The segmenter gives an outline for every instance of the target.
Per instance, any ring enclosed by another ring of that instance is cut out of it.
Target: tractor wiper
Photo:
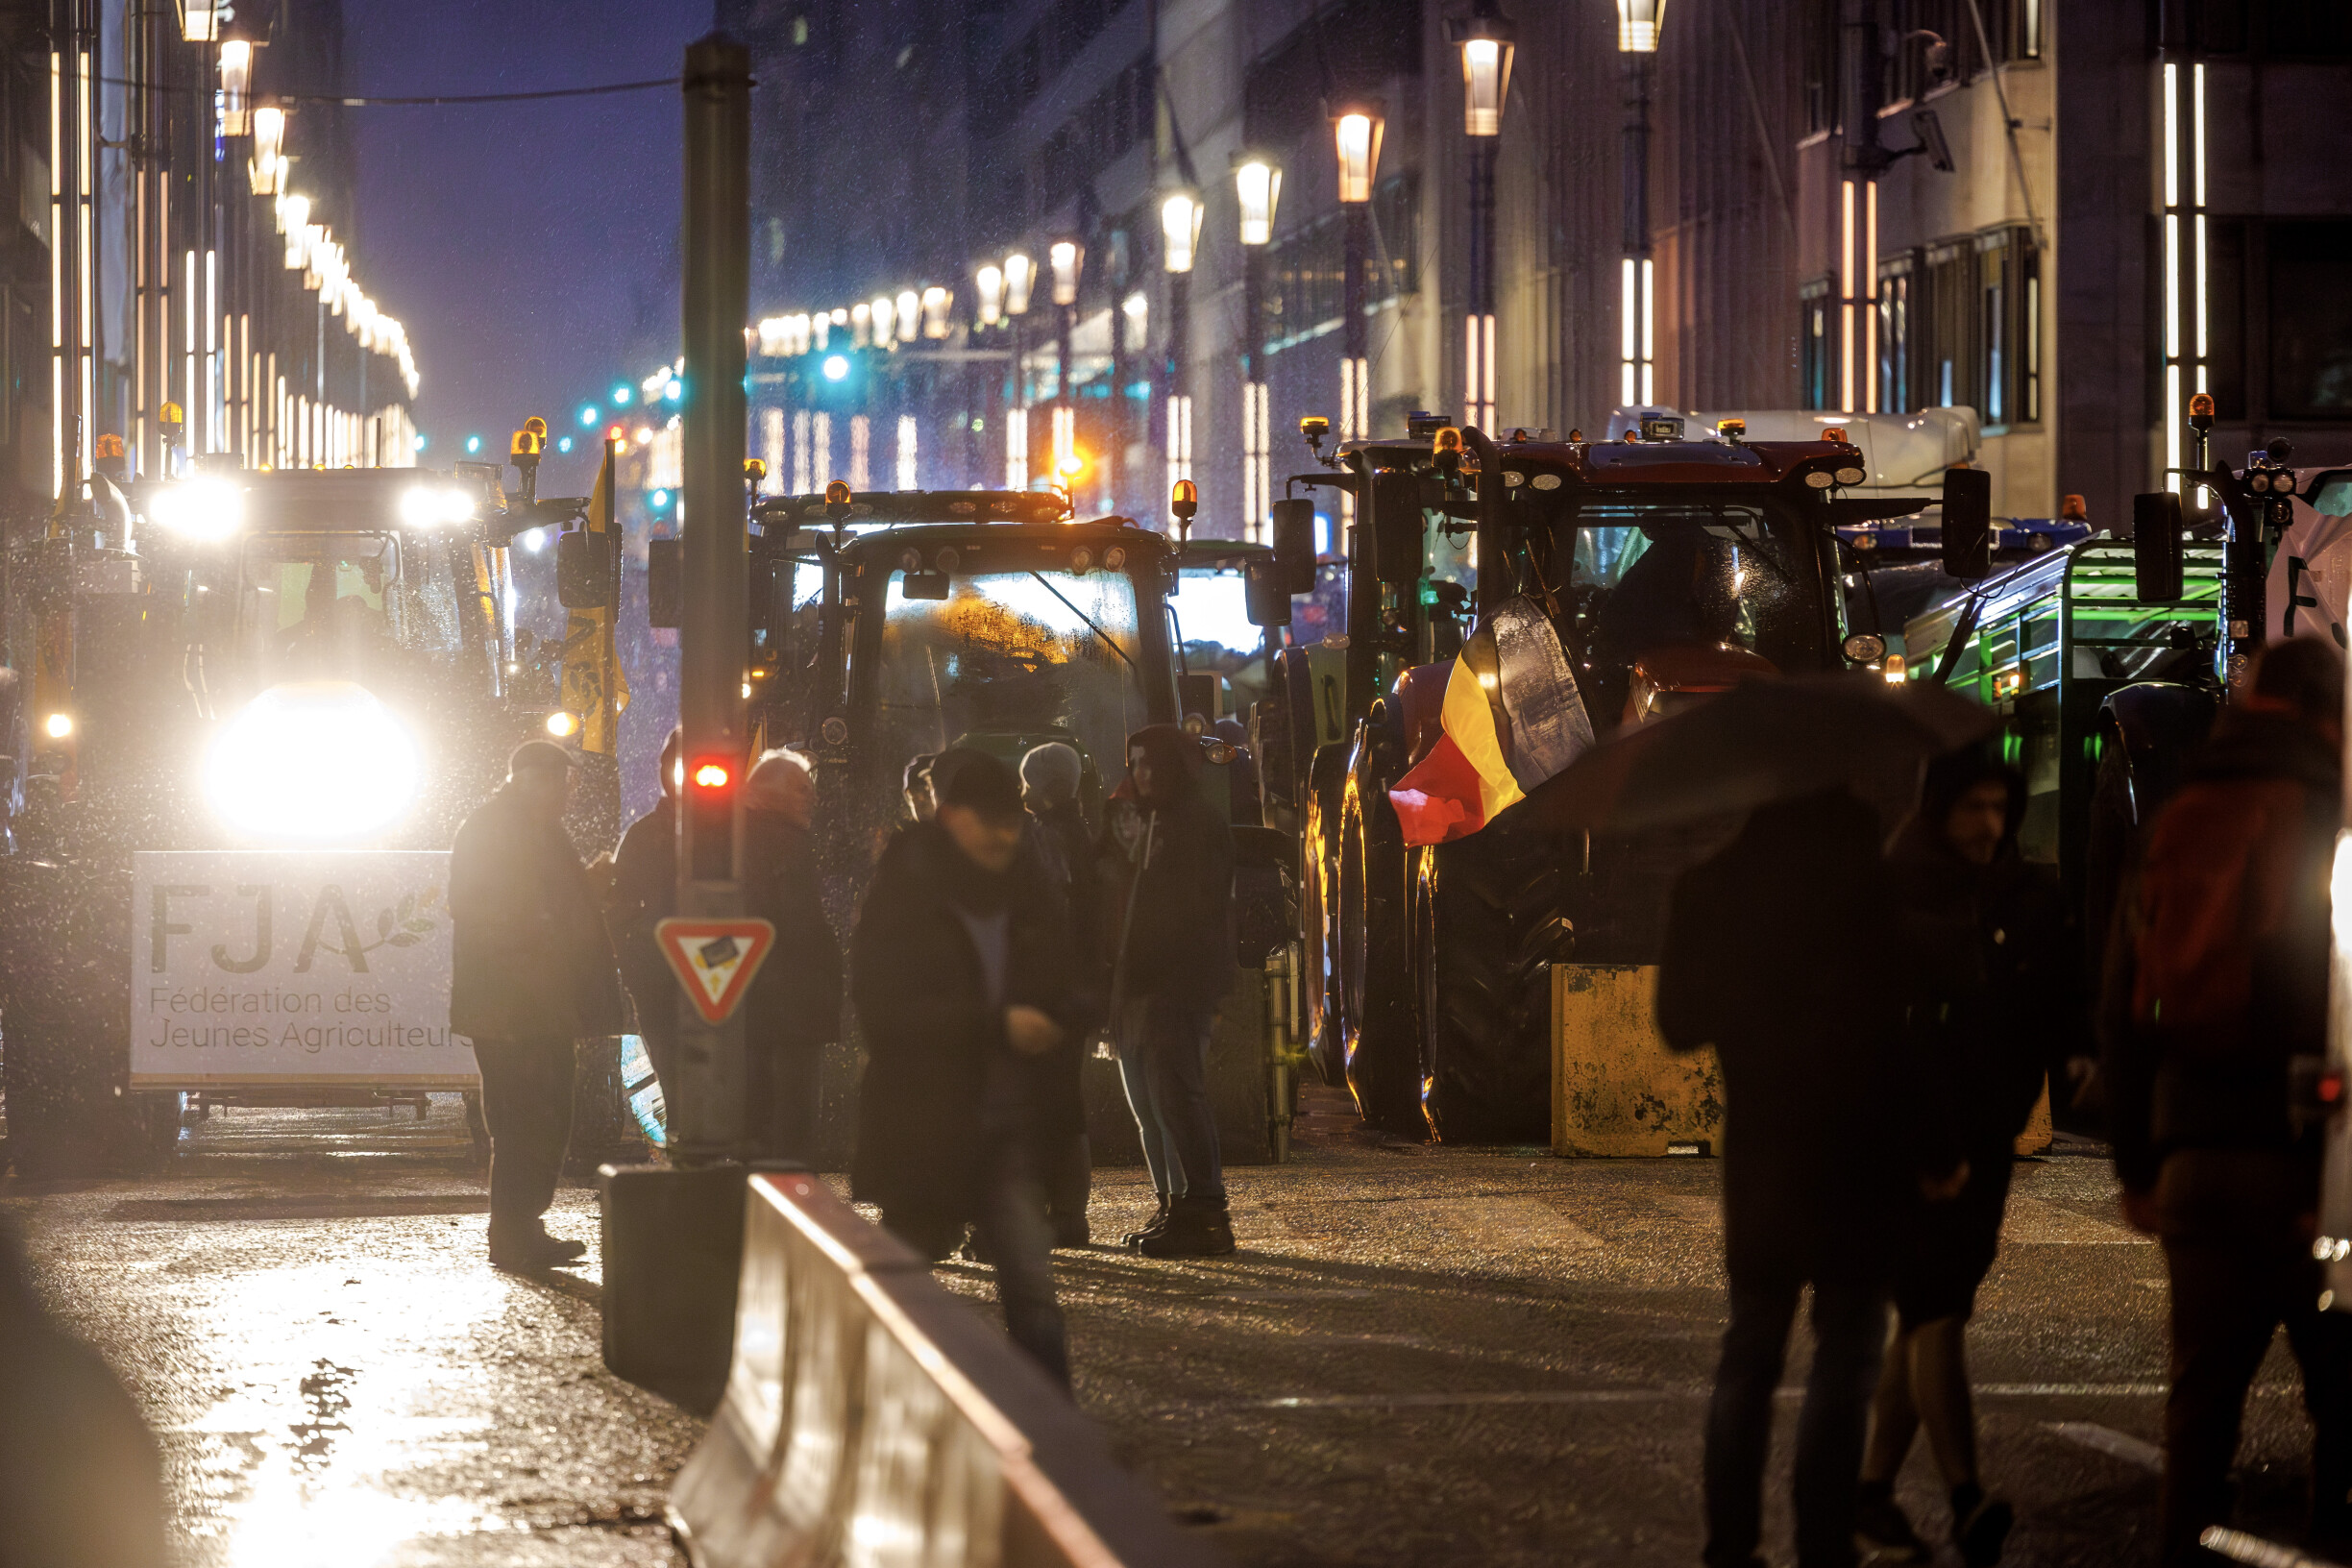
[[[1028,573],[1061,602],[1083,622],[1093,634],[1115,653],[1139,679],[1140,674],[1133,660],[1107,632],[1054,586],[1048,578],[1032,568]]]

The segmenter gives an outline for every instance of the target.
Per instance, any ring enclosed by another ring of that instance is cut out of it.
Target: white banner
[[[189,852],[135,853],[132,934],[131,1082],[135,1087],[205,1087],[238,1083],[470,1086],[478,1075],[469,1041],[450,1033],[451,943],[447,852]]]

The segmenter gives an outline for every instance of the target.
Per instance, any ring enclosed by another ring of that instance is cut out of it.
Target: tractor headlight
[[[474,499],[464,490],[451,486],[417,485],[403,493],[400,502],[400,512],[403,522],[412,527],[424,527],[449,524],[460,524],[473,520],[476,510]]]
[[[422,759],[406,726],[374,695],[353,682],[322,681],[282,684],[264,692],[229,723],[205,762],[204,784],[211,805],[233,827],[253,838],[311,843],[368,836],[391,824],[410,808],[419,794]]]
[[[219,478],[195,478],[158,488],[149,503],[150,520],[175,533],[200,540],[217,540],[233,532],[243,523],[243,493],[238,487]]]

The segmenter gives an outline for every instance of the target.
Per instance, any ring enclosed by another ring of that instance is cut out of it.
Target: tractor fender
[[[2173,682],[2147,681],[2125,686],[2110,694],[2101,704],[2100,733],[2109,746],[2120,746],[2127,772],[2131,820],[2134,826],[2144,826],[2179,784],[2186,759],[2210,732],[2218,707],[2216,694],[2205,688]]]
[[[1404,745],[1406,770],[1417,765],[1430,753],[1441,734],[1444,698],[1455,665],[1454,659],[1410,668],[1398,674],[1390,699],[1396,712]]]

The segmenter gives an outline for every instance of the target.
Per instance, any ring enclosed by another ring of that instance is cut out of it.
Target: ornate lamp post
[[[1243,392],[1244,515],[1245,536],[1252,541],[1263,540],[1270,517],[1271,492],[1270,414],[1264,346],[1264,295],[1266,267],[1282,177],[1281,169],[1263,157],[1239,154],[1233,164],[1239,215],[1239,237],[1244,256]]]
[[[1626,119],[1623,153],[1623,257],[1621,265],[1621,405],[1647,405],[1654,401],[1654,274],[1647,198],[1650,126],[1649,113],[1655,58],[1666,0],[1616,0],[1619,48],[1624,63]]]
[[[1057,387],[1052,416],[1052,474],[1058,482],[1068,473],[1065,465],[1076,455],[1075,410],[1072,384],[1073,359],[1072,341],[1084,250],[1075,240],[1060,240],[1049,248],[1048,258],[1051,277],[1051,299],[1055,308]]]
[[[1460,50],[1464,86],[1465,135],[1469,139],[1470,176],[1469,258],[1464,329],[1465,422],[1492,431],[1496,392],[1494,275],[1496,158],[1514,51],[1515,28],[1491,0],[1479,0],[1468,16],[1449,23],[1449,37]]]
[[[1168,486],[1192,478],[1191,398],[1188,390],[1189,331],[1189,289],[1205,208],[1191,190],[1178,190],[1165,195],[1161,204],[1163,265],[1167,274],[1168,303],[1164,370],[1166,419],[1165,452]]]

